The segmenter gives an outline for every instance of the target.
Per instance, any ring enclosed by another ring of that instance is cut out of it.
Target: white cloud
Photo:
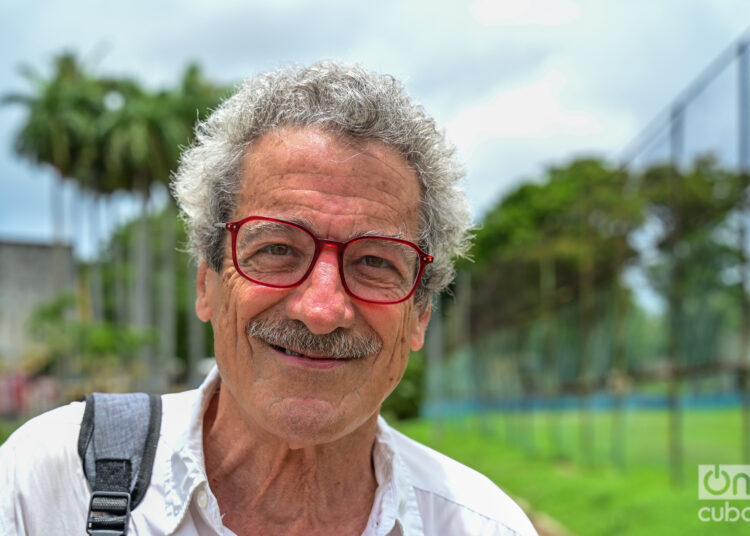
[[[475,20],[481,24],[489,26],[524,25],[557,26],[572,22],[580,16],[581,12],[580,6],[574,2],[567,0],[478,0],[471,6],[470,11]]]
[[[565,75],[558,71],[552,70],[544,72],[540,77],[527,84],[495,93],[489,99],[464,109],[448,123],[447,129],[454,141],[466,156],[470,156],[473,147],[496,138],[517,138],[538,139],[559,136],[570,136],[577,137],[588,136],[603,130],[599,119],[586,110],[568,109],[561,98],[561,93],[565,85]]]

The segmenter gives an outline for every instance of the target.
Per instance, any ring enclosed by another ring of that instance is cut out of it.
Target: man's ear
[[[410,336],[410,349],[413,351],[417,351],[421,349],[424,343],[425,334],[431,314],[431,302],[424,306],[417,305],[413,311],[414,319],[412,320],[412,324]]]
[[[210,271],[205,261],[201,261],[198,267],[196,281],[196,295],[195,312],[199,319],[204,322],[211,320],[213,310],[212,306],[213,298],[213,282],[209,280],[211,276]]]

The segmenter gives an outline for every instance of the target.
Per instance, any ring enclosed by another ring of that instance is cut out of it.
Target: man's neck
[[[209,404],[203,419],[203,442],[206,470],[210,486],[219,503],[224,525],[238,534],[362,534],[372,506],[377,485],[372,464],[372,449],[377,419],[376,415],[352,433],[331,443],[295,448],[242,415],[228,392],[222,387]]]

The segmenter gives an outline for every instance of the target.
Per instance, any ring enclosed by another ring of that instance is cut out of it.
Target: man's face
[[[245,420],[300,447],[339,439],[375,417],[382,401],[397,386],[406,366],[409,351],[421,348],[430,310],[413,306],[413,298],[399,304],[383,305],[365,303],[347,295],[340,281],[336,248],[324,247],[311,273],[303,283],[290,289],[275,289],[252,283],[238,274],[231,261],[231,243],[227,238],[223,267],[218,274],[202,265],[199,271],[196,311],[201,319],[213,323],[215,351],[223,387]],[[416,243],[418,232],[420,190],[416,174],[401,156],[381,142],[360,142],[356,145],[329,133],[310,128],[276,130],[257,140],[245,156],[235,221],[248,216],[262,216],[302,222],[318,237],[342,242],[365,233],[401,237]],[[300,321],[312,334],[323,335],[338,331],[381,343],[379,351],[361,358],[332,360],[323,355],[292,356],[258,336],[248,335],[248,326],[258,322],[272,324],[292,320]]]

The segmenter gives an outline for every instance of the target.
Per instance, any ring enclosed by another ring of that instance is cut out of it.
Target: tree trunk
[[[161,224],[162,228],[161,259],[161,291],[158,305],[159,315],[159,362],[163,365],[165,376],[172,372],[176,359],[176,317],[175,250],[176,246],[175,225],[176,215],[172,201],[170,196],[163,212]]]
[[[560,417],[558,410],[555,406],[555,402],[560,395],[559,380],[556,322],[554,313],[555,305],[556,272],[554,259],[545,254],[540,260],[540,301],[542,305],[542,321],[544,325],[543,348],[543,361],[545,365],[547,380],[546,396],[549,403],[547,421],[548,434],[551,450],[555,459],[560,459],[562,455],[561,449],[562,439]]]
[[[127,267],[133,263],[129,263],[127,248],[127,242],[124,240],[113,240],[113,267],[115,322],[122,326],[129,324],[128,319],[132,317],[128,296],[131,295],[128,291],[129,285]],[[119,213],[117,213],[117,207],[113,204],[111,212],[116,215],[117,227],[122,227]]]
[[[488,357],[482,346],[472,332],[471,312],[472,300],[471,273],[463,270],[458,276],[457,291],[460,328],[464,338],[466,351],[469,355],[469,361],[473,384],[475,401],[479,410],[479,422],[480,432],[484,435],[489,434],[489,429],[487,417],[487,387],[486,374]]]
[[[51,184],[50,206],[52,223],[53,255],[52,277],[53,290],[56,297],[63,293],[73,291],[70,287],[66,275],[67,260],[63,241],[64,217],[63,179],[60,175],[57,180],[53,180]],[[70,374],[72,356],[63,354],[54,364],[55,375],[63,384],[64,389]]]
[[[742,410],[742,431],[743,438],[742,459],[746,464],[750,463],[750,357],[750,306],[748,294],[750,287],[748,280],[747,240],[748,236],[748,181],[750,170],[750,50],[746,41],[738,49],[738,136],[738,157],[740,185],[739,222],[738,243],[740,272],[740,353],[739,357]]]
[[[72,234],[73,237],[85,237],[85,217],[84,219],[85,207],[82,188],[74,186],[71,188],[70,207],[70,219]],[[85,277],[80,276],[76,278],[76,309],[79,320],[86,322],[91,320],[91,302]],[[75,238],[72,243],[74,254],[77,251],[79,258],[81,254],[80,248],[77,248]],[[73,356],[79,358],[81,356]]]
[[[135,266],[135,288],[131,295],[134,301],[131,306],[132,318],[131,322],[134,327],[140,330],[147,331],[152,329],[152,295],[151,274],[152,268],[150,234],[148,215],[148,206],[149,198],[147,186],[142,185],[138,190],[141,196],[141,212],[140,217],[136,224],[136,236],[133,242]],[[157,365],[152,344],[146,344],[141,349],[139,359],[143,366],[144,374],[141,380],[142,389],[147,392],[155,393],[160,391],[163,384],[162,374]]]
[[[101,223],[99,211],[100,211],[100,196],[94,193],[89,215],[89,240],[92,253],[89,265],[89,289],[91,300],[92,320],[101,322],[104,318],[104,306],[103,285],[101,269],[101,262],[99,256],[99,244]]]
[[[747,275],[748,265],[746,249],[747,234],[747,220],[748,215],[744,201],[740,211],[739,225],[740,281],[740,349],[739,362],[740,372],[739,376],[741,393],[742,417],[742,431],[743,441],[741,458],[745,464],[750,464],[750,354],[750,306],[748,294],[749,285]],[[743,180],[743,200],[747,194],[744,184],[747,180]]]
[[[676,486],[681,486],[683,482],[683,447],[682,424],[681,392],[682,388],[682,336],[682,264],[673,250],[672,259],[673,263],[669,299],[669,326],[668,357],[671,371],[668,396],[669,414],[669,440],[670,468],[672,483]]]
[[[442,307],[437,306],[437,310],[433,309],[426,337],[427,387],[428,387],[427,398],[434,408],[432,430],[433,438],[436,442],[440,441],[442,433],[443,378],[443,338]]]
[[[65,276],[65,250],[63,242],[64,216],[63,183],[63,179],[60,175],[57,179],[51,182],[50,205],[52,227],[53,255],[55,261],[52,266],[53,276],[53,285],[56,296],[67,290],[67,283]]]
[[[612,420],[612,442],[611,446],[612,460],[614,466],[624,470],[626,463],[626,443],[625,398],[628,387],[627,382],[627,313],[629,304],[627,295],[620,278],[622,263],[622,251],[624,244],[618,240],[616,254],[613,269],[616,275],[613,279],[614,311],[613,371],[610,388],[613,397]]]
[[[580,391],[580,446],[584,465],[593,465],[594,459],[594,433],[592,399],[592,371],[593,360],[592,349],[593,311],[593,262],[589,255],[584,255],[580,262],[579,273],[579,284],[580,294],[579,298],[580,360],[578,380]]]
[[[683,263],[679,254],[679,247],[684,237],[680,198],[682,179],[679,172],[684,148],[684,109],[679,107],[672,110],[670,128],[670,154],[672,169],[669,179],[669,202],[674,224],[670,255],[671,259],[671,273],[668,298],[669,322],[668,357],[671,371],[668,396],[669,412],[669,452],[671,479],[674,486],[681,486],[683,482],[683,445],[681,395],[682,385],[682,317],[683,283]]]

